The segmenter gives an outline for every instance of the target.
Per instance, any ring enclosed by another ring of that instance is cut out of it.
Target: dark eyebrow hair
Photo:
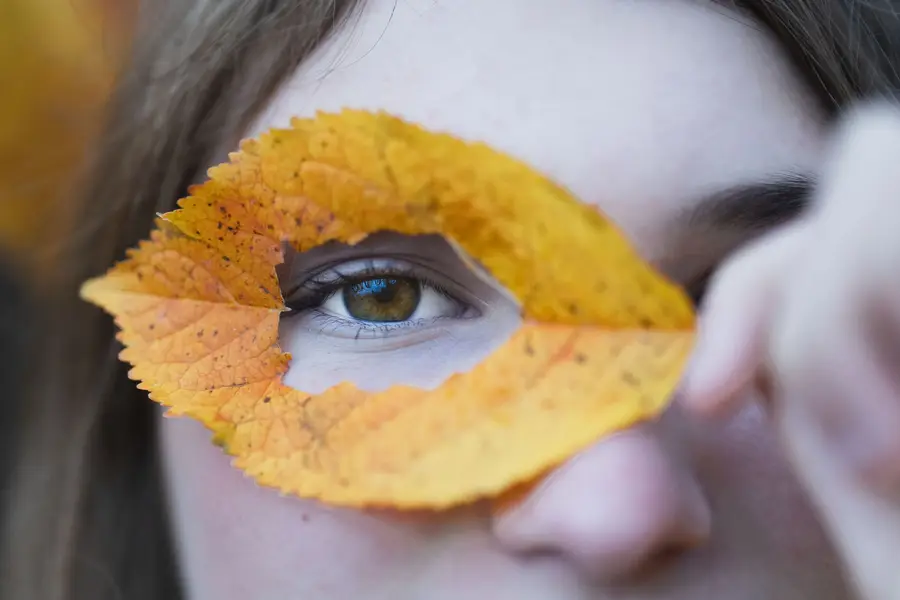
[[[797,173],[777,174],[769,179],[757,182],[744,183],[715,192],[704,198],[695,206],[688,211],[685,217],[687,225],[695,227],[752,232],[760,232],[794,219],[802,214],[810,204],[815,182],[811,176]]]

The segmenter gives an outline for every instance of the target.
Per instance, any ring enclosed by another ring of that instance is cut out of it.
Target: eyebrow
[[[798,173],[777,174],[766,180],[741,184],[717,191],[706,197],[688,211],[685,217],[686,224],[692,227],[697,227],[746,232],[761,232],[794,219],[801,215],[810,205],[816,182],[811,176]]]

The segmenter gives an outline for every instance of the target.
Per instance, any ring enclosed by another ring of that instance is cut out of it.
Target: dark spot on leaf
[[[567,307],[568,312],[572,315],[574,315],[578,314],[578,307],[574,304],[569,304]]]
[[[198,331],[196,335],[197,338],[202,338],[204,334],[204,329],[203,331],[202,329]]]
[[[634,374],[629,371],[624,371],[621,376],[622,381],[628,385],[635,386],[639,384],[639,380]]]
[[[222,214],[226,214],[227,213],[227,209],[223,206],[219,206],[219,210]]]
[[[149,330],[154,330],[155,328],[155,324],[152,324],[152,323],[148,325]]]
[[[575,362],[578,364],[583,364],[587,361],[587,357],[582,353],[576,353],[574,357]]]
[[[223,255],[222,257],[224,261],[229,262],[230,262],[231,259],[227,256]]]
[[[533,347],[531,346],[530,342],[526,342],[526,344],[524,348],[526,355],[530,356],[534,356],[535,351]]]
[[[649,318],[645,317],[640,317],[639,322],[640,326],[644,328],[648,328],[652,327],[653,323],[652,322]]]
[[[271,398],[267,396],[263,399],[263,403],[269,403],[271,400]]]

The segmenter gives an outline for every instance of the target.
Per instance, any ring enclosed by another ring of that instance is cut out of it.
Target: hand
[[[900,600],[900,108],[882,103],[854,111],[839,130],[833,152],[811,208],[803,219],[753,244],[727,264],[714,280],[701,316],[698,348],[683,385],[683,403],[693,411],[708,414],[726,413],[760,392],[767,401],[787,453],[818,510],[862,596],[870,600]]]

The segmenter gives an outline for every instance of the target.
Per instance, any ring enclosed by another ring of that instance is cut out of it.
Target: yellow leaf
[[[610,432],[658,415],[667,403],[692,345],[694,314],[684,292],[645,264],[610,221],[525,165],[486,146],[427,131],[388,115],[346,111],[302,120],[247,142],[166,216],[151,238],[106,275],[85,284],[82,295],[115,315],[132,377],[173,415],[186,415],[203,421],[239,467],[261,483],[292,494],[344,505],[441,508],[503,493],[529,481]],[[284,240],[302,251],[333,240],[352,244],[381,229],[410,234],[441,234],[460,247],[520,301],[525,322],[509,340],[471,371],[453,375],[434,391],[399,385],[373,394],[345,382],[317,395],[290,388],[281,383],[290,359],[278,346],[278,323],[283,305],[275,273]]]

